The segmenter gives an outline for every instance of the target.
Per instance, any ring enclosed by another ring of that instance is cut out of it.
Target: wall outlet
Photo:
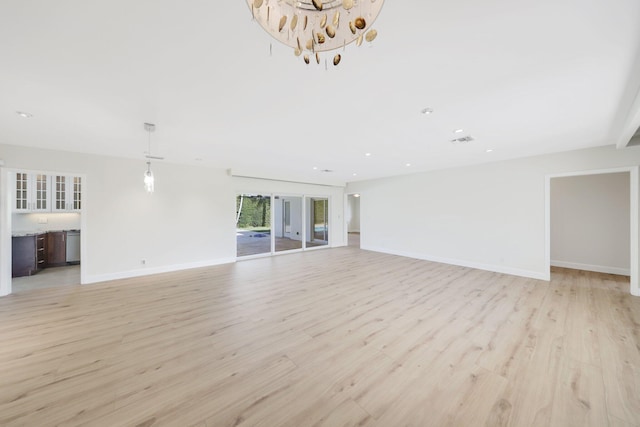
[[[48,223],[48,219],[45,217],[39,217],[38,219],[38,223],[41,224],[46,224]]]
[[[141,263],[142,265],[146,265],[146,259],[141,259]]]

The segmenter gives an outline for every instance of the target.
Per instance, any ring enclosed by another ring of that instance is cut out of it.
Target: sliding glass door
[[[329,245],[329,197],[306,197],[302,195],[261,194],[243,193],[236,196],[236,219],[237,257],[242,257],[266,255],[290,251],[297,251]]]
[[[306,247],[314,247],[328,245],[329,235],[329,207],[328,198],[309,198],[308,202],[307,219],[308,229]]]
[[[271,195],[238,194],[236,200],[236,219],[237,257],[271,253]]]
[[[275,228],[274,241],[275,251],[279,252],[291,250],[298,250],[303,248],[302,229],[302,197],[296,196],[282,196],[276,195],[274,198],[274,220]]]

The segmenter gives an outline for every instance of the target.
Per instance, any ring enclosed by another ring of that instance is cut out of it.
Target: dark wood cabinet
[[[49,267],[66,265],[66,232],[62,231],[63,232],[51,232],[47,233],[47,242],[46,247],[47,249],[46,266]]]
[[[46,264],[46,249],[47,251],[46,242],[46,233],[41,234],[37,234],[36,236],[36,272],[41,270],[41,269],[45,268]]]
[[[18,277],[32,275],[44,268],[46,263],[46,233],[40,234],[12,237],[12,277]]]

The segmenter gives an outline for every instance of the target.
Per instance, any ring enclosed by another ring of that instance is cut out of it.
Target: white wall
[[[360,232],[360,198],[349,195],[347,199],[347,224],[348,232]]]
[[[145,163],[143,159],[135,160],[35,149],[0,144],[0,158],[4,159],[6,168],[83,174],[86,178],[83,190],[82,237],[82,276],[85,283],[235,261],[235,239],[234,224],[235,198],[232,181],[225,171],[198,167],[175,165],[164,162],[154,162],[152,166],[156,179],[156,192],[148,195],[144,190],[142,180]],[[146,260],[145,266],[140,262]]]
[[[344,222],[343,218],[344,206],[344,188],[336,186],[317,185],[273,180],[265,180],[253,178],[239,177],[233,177],[234,188],[236,193],[289,195],[298,194],[306,196],[329,197],[329,235],[330,240],[329,245],[332,247],[345,246],[344,233]]]
[[[349,183],[347,193],[362,193],[361,208],[370,214],[361,217],[361,248],[367,249],[542,279],[548,278],[547,266],[545,185],[547,175],[570,172],[638,165],[640,161],[640,146],[617,150],[612,146],[588,149],[484,164],[462,168],[442,170],[384,179]]]
[[[8,201],[9,187],[8,171],[4,167],[4,161],[0,152],[0,297],[10,293],[11,281],[11,271],[12,267],[11,260],[11,234],[10,223],[11,215],[10,210],[11,206]]]
[[[11,217],[12,232],[54,231],[61,230],[81,229],[81,215],[78,213],[13,213]],[[43,219],[47,223],[42,223]]]
[[[551,264],[556,266],[609,273],[629,275],[630,271],[630,173],[613,173],[592,175],[551,178]]]

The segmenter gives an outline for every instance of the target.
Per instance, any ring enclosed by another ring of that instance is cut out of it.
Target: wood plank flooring
[[[628,278],[556,268],[547,282],[369,252],[350,247],[243,261],[235,264],[80,287],[42,289],[0,298],[0,425],[5,426],[331,426],[640,426],[640,298],[630,297]]]

